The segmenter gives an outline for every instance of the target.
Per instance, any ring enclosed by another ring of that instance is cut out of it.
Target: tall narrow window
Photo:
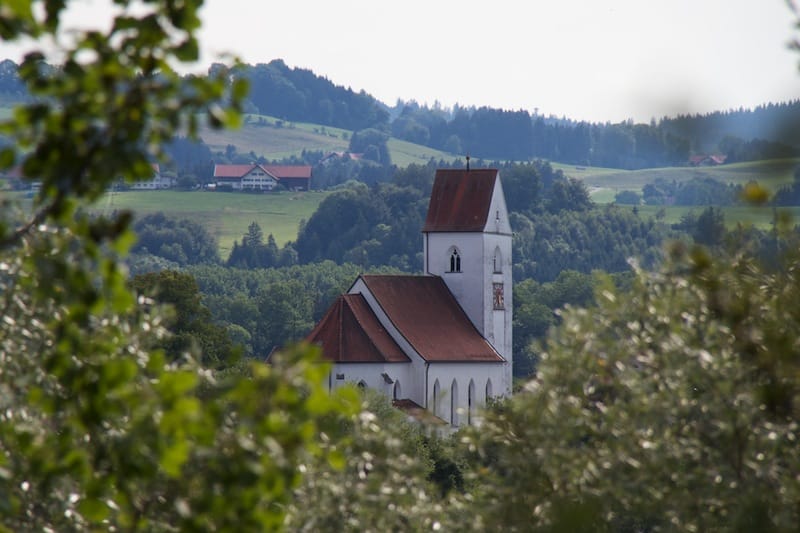
[[[458,388],[457,381],[454,379],[451,385],[450,398],[450,421],[451,425],[455,427],[459,425],[458,410],[459,406],[458,401]]]
[[[440,385],[438,379],[437,379],[434,384],[433,388],[432,407],[433,414],[436,416],[440,416],[440,406],[438,405],[440,400]]]
[[[401,395],[402,395],[400,384],[399,380],[396,380],[393,387],[393,399],[396,400],[402,399]]]
[[[493,273],[502,273],[502,255],[499,247],[497,247],[494,254],[493,261]]]
[[[470,380],[468,387],[468,399],[467,422],[468,425],[472,425],[474,421],[474,408],[475,386],[474,381]]]
[[[461,260],[458,251],[454,249],[451,254],[450,259],[450,272],[461,272]]]

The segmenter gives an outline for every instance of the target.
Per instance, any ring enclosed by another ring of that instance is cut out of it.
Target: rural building
[[[350,382],[381,391],[393,400],[395,405],[410,411],[424,409],[453,426],[477,423],[476,412],[491,397],[510,395],[512,382],[512,299],[511,229],[498,171],[493,169],[437,170],[425,224],[423,230],[424,275],[363,275],[358,277],[348,291],[337,299],[306,340],[321,345],[323,357],[333,363],[329,379],[330,390]]]
[[[176,184],[176,178],[162,175],[160,169],[160,165],[156,164],[152,164],[153,171],[154,173],[152,179],[135,182],[131,186],[131,190],[161,190],[173,188]]]
[[[726,162],[727,156],[723,154],[714,154],[710,155],[704,154],[699,155],[691,156],[688,163],[692,166],[716,166],[724,164]]]
[[[307,165],[275,165],[253,164],[214,164],[214,179],[217,190],[258,191],[271,191],[279,184],[290,190],[309,190],[312,173],[312,167]]]

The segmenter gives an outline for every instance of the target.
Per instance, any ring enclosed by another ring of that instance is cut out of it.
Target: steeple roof
[[[483,231],[487,224],[494,190],[499,172],[495,169],[438,169],[436,174],[423,232],[466,232]]]

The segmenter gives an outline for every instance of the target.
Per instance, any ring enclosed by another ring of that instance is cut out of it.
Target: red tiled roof
[[[312,172],[312,167],[307,165],[259,165],[265,170],[274,176],[279,179],[288,178],[311,178]]]
[[[486,225],[498,171],[494,169],[441,169],[437,170],[423,232],[457,232],[482,231]]]
[[[387,275],[362,275],[362,279],[385,313],[403,336],[426,361],[439,362],[503,362],[504,360],[480,334],[469,319],[441,278],[434,276]]]
[[[233,178],[237,179],[242,177],[253,169],[257,165],[249,164],[215,164],[214,169],[214,178]]]
[[[312,167],[308,165],[267,165],[245,164],[215,164],[214,169],[214,178],[237,179],[241,178],[254,169],[258,167],[278,179],[295,178],[305,178],[310,179],[312,174]]]
[[[346,363],[375,362],[409,362],[409,359],[382,326],[362,295],[358,294],[347,294],[340,296],[305,340],[321,345],[324,358],[331,361]]]

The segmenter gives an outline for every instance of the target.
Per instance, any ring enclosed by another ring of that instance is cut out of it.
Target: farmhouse
[[[512,380],[511,229],[498,171],[493,169],[467,169],[437,171],[423,231],[423,275],[360,275],[345,294],[339,297],[305,340],[321,345],[324,358],[333,363],[328,383],[330,390],[349,382],[379,390],[394,400],[395,405],[409,410],[424,409],[453,426],[477,423],[476,411],[492,397],[510,395]]]
[[[137,181],[131,185],[131,189],[136,190],[160,190],[169,189],[175,186],[176,182],[175,178],[167,176],[161,174],[160,165],[156,164],[152,164],[153,172],[153,176],[150,180]]]
[[[309,190],[313,167],[305,165],[274,165],[252,164],[214,164],[214,178],[217,190],[258,191],[271,191],[279,184],[290,190]]]
[[[689,162],[690,166],[716,166],[724,164],[726,162],[727,156],[723,154],[714,154],[710,155],[704,154],[696,155],[690,157]]]

